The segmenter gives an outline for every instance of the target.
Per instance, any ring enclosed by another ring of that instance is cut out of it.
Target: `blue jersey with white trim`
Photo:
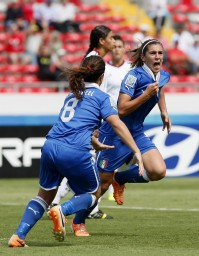
[[[168,72],[162,70],[157,74],[156,79],[152,73],[149,69],[145,68],[147,66],[137,67],[139,68],[132,69],[127,73],[123,80],[121,85],[120,92],[129,95],[132,99],[135,99],[143,93],[149,85],[149,84],[153,83],[157,81],[159,84],[159,92],[144,103],[137,109],[133,112],[122,118],[122,120],[127,126],[132,134],[135,135],[143,131],[143,123],[146,117],[158,102],[161,88],[169,82],[170,76]],[[115,134],[113,130],[107,122],[104,122],[99,130],[104,134]]]
[[[66,98],[63,106],[61,110],[57,121],[47,135],[47,139],[55,139],[61,143],[67,143],[68,146],[78,148],[82,150],[91,149],[91,137],[94,130],[99,126],[101,119],[105,120],[108,116],[113,115],[118,115],[117,110],[111,100],[110,96],[104,92],[100,90],[98,85],[94,83],[86,83],[86,88],[84,97],[80,100],[76,99],[73,93],[70,93]]]

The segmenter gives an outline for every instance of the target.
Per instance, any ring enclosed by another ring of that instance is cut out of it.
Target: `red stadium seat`
[[[7,73],[12,73],[10,74],[15,73],[20,73],[21,71],[21,66],[16,64],[7,64],[5,67],[4,72]]]
[[[7,39],[7,33],[3,32],[0,32],[0,42],[5,42]]]
[[[3,64],[1,63],[6,64],[8,61],[8,56],[3,54],[0,54],[0,64]],[[1,72],[1,67],[0,70]]]
[[[25,74],[23,75],[19,78],[20,83],[21,82],[26,83],[32,83],[40,81],[39,80],[36,75],[34,75],[30,74],[30,75]]]
[[[63,47],[68,53],[76,53],[80,50],[80,46],[75,44],[70,43],[66,43]]]
[[[3,93],[12,93],[16,92],[16,89],[13,87],[2,87],[1,89],[0,87],[0,92]]]
[[[83,39],[84,41],[84,35],[82,35],[78,33],[66,33],[61,35],[62,39],[62,41],[67,43],[70,42],[77,43],[81,43],[82,41]]]
[[[77,13],[74,20],[81,23],[86,23],[92,20],[92,16],[87,14],[82,13],[78,13],[78,15]]]
[[[166,86],[164,89],[165,92],[168,93],[177,93],[181,92],[181,88],[180,87],[172,86],[173,87],[169,86]]]
[[[32,64],[27,64],[21,67],[21,72],[23,73],[36,74],[38,71],[38,65]]]
[[[184,23],[188,22],[188,17],[186,15],[179,13],[181,14],[176,13],[175,15],[174,13],[172,17],[174,22],[179,23]]]
[[[56,89],[55,88],[43,87],[36,87],[34,92],[37,93],[51,93],[56,92]]]
[[[196,88],[195,90],[194,86],[183,86],[181,89],[182,92],[187,93],[191,93],[196,92]]]
[[[1,81],[7,83],[16,83],[20,81],[19,77],[18,77],[11,75],[6,75],[2,77]]]
[[[35,88],[33,87],[19,87],[18,91],[21,93],[31,93],[35,92]]]

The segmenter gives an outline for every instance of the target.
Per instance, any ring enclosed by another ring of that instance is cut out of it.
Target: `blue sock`
[[[70,215],[74,213],[81,211],[79,210],[84,210],[88,209],[91,204],[93,199],[91,194],[87,193],[85,194],[76,195],[66,202],[62,204],[61,205],[62,211],[64,215],[65,216]]]
[[[47,205],[45,201],[41,198],[37,196],[37,197],[31,200],[27,205],[20,223],[15,233],[16,234],[18,235],[20,239],[25,239],[25,238],[27,234],[30,230],[43,215],[43,214],[47,208]]]
[[[82,210],[77,213],[74,218],[73,221],[74,224],[79,224],[84,223],[85,225],[85,220],[87,217],[97,205],[97,201],[95,204],[88,209],[86,210]]]
[[[150,180],[144,179],[144,177],[139,175],[139,170],[137,165],[132,165],[134,166],[130,166],[126,171],[116,172],[115,177],[114,177],[116,182],[117,182],[121,185],[122,185],[126,183],[146,183]]]

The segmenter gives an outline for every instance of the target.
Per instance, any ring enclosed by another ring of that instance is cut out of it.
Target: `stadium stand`
[[[80,32],[69,32],[60,34],[61,42],[60,44],[66,52],[65,61],[67,65],[78,65],[82,59],[88,47],[89,33],[93,27],[100,24],[104,24],[108,26],[116,33],[121,34],[126,42],[127,49],[132,48],[132,34],[139,31],[139,24],[149,24],[151,35],[154,35],[154,29],[153,24],[142,5],[143,1],[139,1],[117,0],[101,0],[94,4],[84,3],[84,1],[73,1],[77,6],[80,11],[76,14],[75,21],[80,23]],[[42,43],[51,44],[52,26],[47,30],[40,31],[33,18],[33,4],[35,6],[43,3],[46,0],[36,0],[32,3],[24,0],[16,0],[18,5],[21,6],[26,2],[24,18],[27,23],[27,27],[20,30],[18,34],[13,36],[9,30],[5,26],[6,11],[8,6],[12,4],[13,0],[6,0],[3,5],[0,5],[0,90],[2,93],[9,92],[55,92],[60,87],[59,91],[63,91],[63,87],[68,87],[66,84],[63,86],[63,82],[56,82],[46,81],[50,87],[49,91],[45,82],[41,83],[37,76],[38,67],[36,63],[33,63],[29,60],[24,58],[25,54],[25,44],[28,34],[28,28],[34,24],[36,29],[34,34],[42,36]],[[199,4],[195,1],[184,1],[168,1],[168,8],[170,12],[169,22],[163,29],[163,35],[171,42],[171,36],[174,32],[174,24],[185,24],[187,29],[193,34],[199,34],[199,21],[198,16]],[[182,92],[199,91],[199,73],[181,76],[171,75],[171,84],[167,90],[167,92],[179,91]],[[10,58],[10,53],[15,53],[14,60]],[[15,48],[17,43],[19,48]],[[18,55],[19,59],[15,60]],[[107,60],[111,57],[107,56]],[[56,44],[55,48],[59,46]],[[53,62],[52,67],[53,70]]]

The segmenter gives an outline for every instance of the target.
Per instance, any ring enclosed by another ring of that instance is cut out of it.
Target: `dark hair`
[[[120,40],[123,44],[124,46],[125,44],[125,43],[123,39],[120,35],[117,34],[113,36],[114,40]]]
[[[135,49],[129,52],[133,54],[131,55],[132,61],[131,65],[132,69],[134,67],[139,67],[143,66],[143,63],[144,65],[142,58],[141,60],[141,56],[146,54],[147,51],[149,46],[155,44],[160,44],[162,47],[163,49],[163,46],[161,42],[155,39],[149,39],[145,41],[144,41],[141,46],[136,49]]]
[[[91,82],[95,83],[104,72],[105,70],[105,63],[103,59],[99,56],[93,55],[92,56],[86,57],[82,62],[78,68],[71,68],[73,69],[66,68],[64,74],[69,83],[70,88],[73,93],[77,99],[83,99],[85,90],[85,86],[84,82]]]
[[[90,34],[90,42],[89,47],[85,55],[85,56],[89,54],[87,53],[90,53],[93,49],[98,47],[99,46],[99,42],[100,38],[101,38],[105,39],[111,31],[111,29],[106,26],[102,25],[99,25],[92,29],[92,30]]]

